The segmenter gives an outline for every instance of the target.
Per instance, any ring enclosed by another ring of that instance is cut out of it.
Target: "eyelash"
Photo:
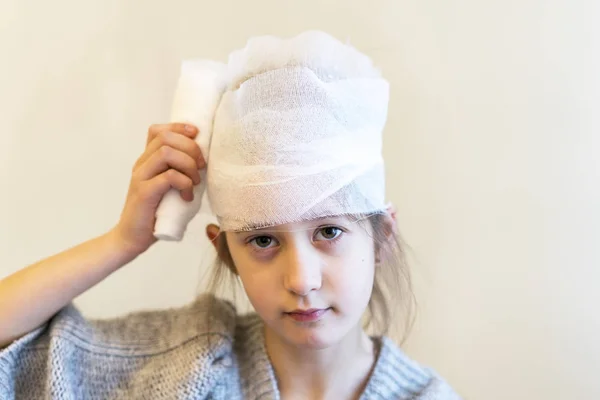
[[[325,226],[317,228],[317,234],[322,232],[326,229],[333,229],[337,230],[337,234],[334,238],[330,239],[318,240],[324,242],[326,246],[331,246],[338,242],[341,238],[346,232],[345,230],[339,227],[335,226]],[[254,251],[266,251],[271,249],[273,247],[260,247],[255,244],[257,239],[264,238],[268,238],[272,241],[278,241],[274,237],[267,235],[260,235],[253,237],[249,238],[246,243],[250,245]]]

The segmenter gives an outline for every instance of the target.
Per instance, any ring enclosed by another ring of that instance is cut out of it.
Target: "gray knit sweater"
[[[238,316],[230,304],[207,295],[200,297],[190,305],[176,309],[139,312],[115,319],[105,320],[88,320],[72,305],[65,308],[46,324],[11,344],[0,352],[0,399],[116,399],[279,399],[276,379],[264,347],[262,322],[256,314]],[[408,358],[389,338],[372,338],[379,346],[379,353],[374,370],[361,399],[386,399],[442,400],[459,399],[452,389],[431,370],[423,368]]]

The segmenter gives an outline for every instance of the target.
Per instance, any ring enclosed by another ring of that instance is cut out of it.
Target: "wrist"
[[[127,240],[126,241],[115,227],[102,236],[104,241],[110,250],[111,254],[118,258],[118,264],[123,265],[133,260],[143,252],[130,244]]]

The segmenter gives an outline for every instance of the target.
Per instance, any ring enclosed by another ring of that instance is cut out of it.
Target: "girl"
[[[230,55],[228,82],[215,115],[209,157],[199,148],[197,138],[206,133],[191,124],[175,123],[150,126],[145,150],[135,164],[124,209],[117,224],[109,232],[28,267],[0,281],[0,399],[390,399],[459,399],[449,386],[432,371],[412,361],[386,336],[365,334],[364,314],[384,333],[399,309],[410,318],[410,281],[397,236],[394,212],[382,202],[384,197],[381,134],[387,111],[387,85],[365,55],[321,32],[308,32],[289,40],[266,37],[251,40],[245,49]],[[233,305],[210,294],[200,296],[190,305],[177,309],[139,312],[111,320],[85,320],[70,301],[137,257],[156,242],[157,209],[166,193],[175,189],[185,202],[193,202],[205,167],[209,199],[220,224],[207,226],[207,235],[217,250],[218,257],[211,287],[216,287],[228,274],[240,281],[256,313],[237,315]]]

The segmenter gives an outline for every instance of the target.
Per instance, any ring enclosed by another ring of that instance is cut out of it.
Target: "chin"
[[[303,337],[299,337],[289,338],[288,341],[296,347],[299,348],[309,350],[320,350],[328,348],[336,344],[339,341],[333,340],[330,338],[322,337],[325,335],[319,335],[314,334],[310,335],[307,335]]]
[[[299,348],[314,350],[326,349],[339,343],[347,332],[342,331],[341,327],[328,326],[324,324],[313,326],[300,326],[293,323],[285,325],[283,333],[287,342]]]

